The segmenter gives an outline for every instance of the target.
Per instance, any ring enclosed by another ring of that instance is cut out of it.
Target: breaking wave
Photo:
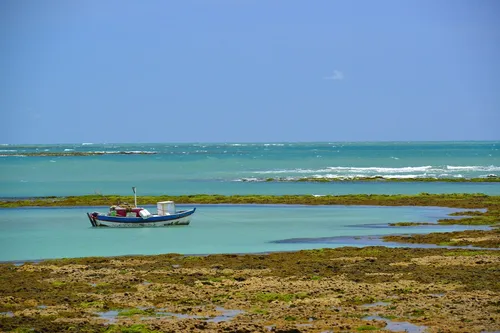
[[[457,171],[486,172],[500,171],[500,166],[495,166],[427,166],[405,167],[340,167],[342,166],[334,167],[329,167],[321,169],[304,169],[300,168],[292,169],[267,170],[263,171],[254,171],[255,174],[278,174],[282,173],[287,174],[308,174],[332,172],[338,174],[371,174],[369,175],[378,174],[393,174],[421,172],[428,173],[428,172],[439,173],[443,173]]]
[[[500,166],[452,166],[448,165],[444,166],[433,166],[427,165],[425,166],[387,167],[348,167],[340,166],[317,169],[305,169],[301,168],[253,171],[253,174],[262,176],[242,178],[241,181],[264,181],[275,178],[285,181],[292,181],[306,178],[331,179],[349,179],[372,178],[395,179],[435,178],[464,178],[498,176],[491,172],[500,172]]]

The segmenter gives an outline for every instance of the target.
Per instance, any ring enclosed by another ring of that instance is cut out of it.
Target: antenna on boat
[[[134,193],[134,200],[135,208],[137,208],[137,200],[136,191],[136,187],[132,187],[132,189]]]

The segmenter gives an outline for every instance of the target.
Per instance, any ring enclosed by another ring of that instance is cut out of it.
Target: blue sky
[[[84,0],[2,0],[0,5],[0,109],[3,129],[0,133],[0,143],[157,142],[244,142],[321,141],[500,140],[500,1],[492,0],[338,0],[297,1],[201,0],[116,1]]]

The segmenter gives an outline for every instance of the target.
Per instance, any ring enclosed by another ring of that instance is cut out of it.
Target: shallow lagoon
[[[329,206],[270,205],[196,205],[197,209],[190,226],[158,228],[92,228],[85,213],[89,211],[108,209],[103,207],[45,208],[0,209],[0,261],[16,261],[74,257],[159,254],[164,253],[199,254],[228,253],[252,253],[278,251],[290,251],[328,247],[380,245],[380,241],[372,236],[406,233],[422,233],[465,230],[471,228],[466,226],[452,226],[430,225],[411,227],[389,227],[388,223],[401,221],[434,222],[459,209],[433,207]],[[153,213],[157,209],[152,206],[144,206]],[[179,210],[193,206],[177,205]],[[387,246],[398,246],[395,244],[383,243]]]

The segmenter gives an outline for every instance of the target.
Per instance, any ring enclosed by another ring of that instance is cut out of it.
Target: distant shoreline
[[[241,179],[245,182],[256,182],[260,181],[267,182],[326,182],[324,183],[333,182],[473,182],[500,182],[500,177],[495,175],[491,175],[486,177],[464,178],[465,177],[457,178],[422,177],[400,178],[386,177],[382,176],[364,177],[340,177],[336,178],[314,177],[307,177],[295,179],[281,178],[270,178],[254,180]]]

